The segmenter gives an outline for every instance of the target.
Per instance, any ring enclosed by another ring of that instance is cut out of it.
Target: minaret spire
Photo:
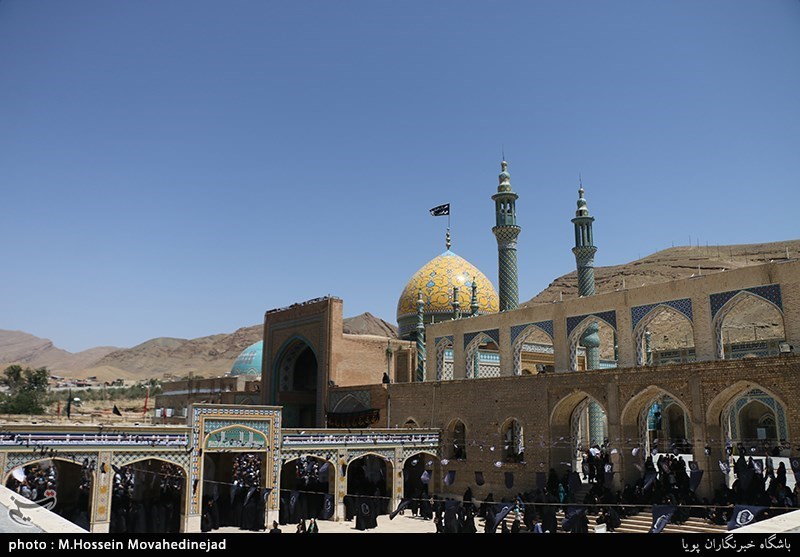
[[[575,232],[575,246],[572,250],[576,258],[579,296],[591,296],[595,294],[594,258],[597,248],[593,243],[593,233],[592,226],[594,219],[589,212],[586,200],[584,196],[585,191],[582,185],[582,179],[579,173],[579,185],[576,215],[572,220]],[[599,369],[599,349],[600,343],[598,322],[592,322],[581,337],[581,345],[586,348],[587,360],[587,369]]]
[[[477,295],[477,288],[476,277],[473,276],[472,281],[471,287],[471,291],[470,316],[477,316],[478,314],[479,307]]]
[[[510,175],[507,170],[508,165],[504,156],[501,165],[501,172],[498,177],[499,183],[496,194],[491,197],[495,201],[496,217],[496,226],[492,228],[498,244],[498,260],[500,311],[516,309],[519,304],[517,259],[517,238],[521,230],[516,221],[515,203],[518,196],[512,189],[510,181]]]
[[[426,361],[425,338],[424,313],[425,304],[422,295],[422,290],[418,289],[417,310],[416,341],[417,368],[416,375],[416,380],[420,382],[424,381],[425,377],[425,365]]]

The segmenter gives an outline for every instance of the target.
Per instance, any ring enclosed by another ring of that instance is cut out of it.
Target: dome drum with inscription
[[[453,288],[458,287],[458,298],[461,310],[465,316],[469,314],[471,301],[473,280],[475,281],[479,315],[497,312],[499,307],[498,295],[489,279],[473,265],[449,249],[427,263],[415,273],[406,285],[398,302],[397,319],[401,338],[409,339],[414,337],[417,321],[417,302],[420,291],[424,304],[424,324],[453,318]]]

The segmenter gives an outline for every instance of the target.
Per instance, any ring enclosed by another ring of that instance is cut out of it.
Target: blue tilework
[[[768,285],[748,288],[719,293],[710,295],[710,299],[712,318],[713,319],[721,308],[731,299],[740,292],[745,291],[752,293],[774,304],[779,309],[783,312],[781,291],[779,283]]]
[[[616,330],[616,313],[614,309],[609,311],[577,316],[567,317],[567,336],[569,336],[574,329],[586,318],[592,316],[596,317],[604,321]]]
[[[537,327],[549,335],[552,340],[553,336],[553,323],[551,319],[547,321],[544,321],[519,325],[515,325],[511,327],[511,344],[513,345],[519,335],[528,327],[532,325]]]
[[[464,334],[464,349],[480,334],[484,334],[490,338],[499,345],[499,329],[493,329],[491,330],[482,331],[467,333]]]
[[[693,315],[691,299],[686,298],[633,307],[631,308],[632,324],[632,329],[635,329],[638,323],[649,313],[658,306],[667,306],[676,310],[685,316],[691,321],[693,320]]]

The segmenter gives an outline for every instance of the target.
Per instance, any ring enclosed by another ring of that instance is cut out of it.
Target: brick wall
[[[466,425],[467,461],[451,461],[443,470],[456,470],[456,482],[450,487],[450,494],[459,495],[471,484],[478,498],[492,492],[495,498],[534,488],[536,471],[547,472],[552,465],[561,473],[567,469],[559,463],[571,460],[570,418],[574,409],[588,394],[604,408],[607,415],[611,448],[618,447],[615,463],[620,482],[631,481],[639,475],[630,449],[639,443],[638,419],[643,409],[658,394],[665,392],[683,404],[693,428],[694,455],[706,472],[702,488],[707,495],[721,480],[717,463],[724,449],[720,419],[723,408],[737,396],[756,386],[775,397],[785,407],[789,436],[800,442],[800,356],[701,362],[690,364],[581,372],[552,373],[530,376],[389,385],[388,394],[391,404],[391,428],[412,418],[420,427],[448,430],[457,418]],[[522,423],[525,442],[525,464],[502,462],[501,427],[510,417]],[[514,472],[516,485],[511,491],[504,487],[505,471]],[[474,471],[483,471],[487,484],[476,489]],[[707,442],[712,448],[712,455],[707,458],[702,450]],[[449,449],[445,444],[445,458]]]

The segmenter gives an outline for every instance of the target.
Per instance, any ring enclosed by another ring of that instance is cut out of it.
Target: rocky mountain
[[[223,333],[192,339],[167,338],[163,337],[152,339],[131,348],[117,350],[106,355],[97,361],[88,369],[82,371],[81,375],[95,375],[101,379],[108,373],[124,373],[117,375],[124,378],[139,378],[162,377],[167,374],[178,378],[192,373],[196,376],[214,377],[227,373],[240,353],[250,345],[260,340],[264,329],[260,324],[241,328],[230,334]]]
[[[397,326],[387,322],[375,316],[368,312],[357,316],[343,319],[343,332],[347,334],[384,336],[391,338],[398,338],[398,331]]]
[[[154,338],[132,348],[99,347],[74,354],[55,347],[51,341],[17,331],[0,331],[0,364],[19,363],[33,367],[44,366],[72,377],[97,376],[99,380],[160,378],[165,376],[180,377],[189,375],[212,377],[226,374],[243,349],[262,339],[262,324],[240,328],[232,333],[223,333],[194,339]],[[598,293],[685,278],[701,273],[708,274],[771,261],[797,257],[800,252],[800,239],[777,243],[700,247],[677,247],[664,250],[626,264],[596,268],[596,284]],[[755,337],[769,339],[782,324],[761,305],[748,306],[743,302],[741,310],[746,317],[741,320],[750,324],[746,329],[732,332],[731,341],[749,340]],[[343,331],[348,334],[362,334],[397,338],[397,327],[369,313],[343,319]],[[521,306],[548,303],[577,296],[576,272],[556,278],[546,289]],[[669,340],[663,347],[679,347],[687,336],[683,331],[667,329]]]
[[[72,353],[54,346],[53,342],[21,331],[0,330],[0,366],[4,367],[11,364],[18,364],[34,368],[47,367],[54,372],[75,372],[86,368],[107,354],[118,349],[114,347],[97,347],[76,353]]]
[[[685,246],[666,249],[626,264],[595,268],[596,292],[600,294],[621,289],[629,289],[704,274],[720,273],[728,270],[770,262],[796,258],[800,255],[800,239],[783,242],[719,246]],[[783,324],[778,313],[767,305],[758,303],[753,300],[745,300],[736,307],[737,317],[725,330],[726,342],[744,342],[760,339],[783,338]],[[659,331],[658,338],[653,340],[655,350],[669,350],[690,346],[691,331],[687,324],[664,313],[653,322],[652,328]],[[577,272],[573,271],[556,279],[544,290],[520,306],[524,307],[577,297]],[[606,330],[601,326],[601,358],[611,358],[613,342],[610,329]]]
[[[598,294],[624,288],[630,289],[646,285],[690,277],[699,274],[708,274],[781,260],[800,257],[800,239],[791,241],[757,244],[714,246],[688,246],[669,248],[625,264],[595,268],[596,291]],[[556,279],[545,289],[534,297],[520,305],[525,307],[535,304],[552,302],[561,299],[577,298],[577,272],[573,271]]]

